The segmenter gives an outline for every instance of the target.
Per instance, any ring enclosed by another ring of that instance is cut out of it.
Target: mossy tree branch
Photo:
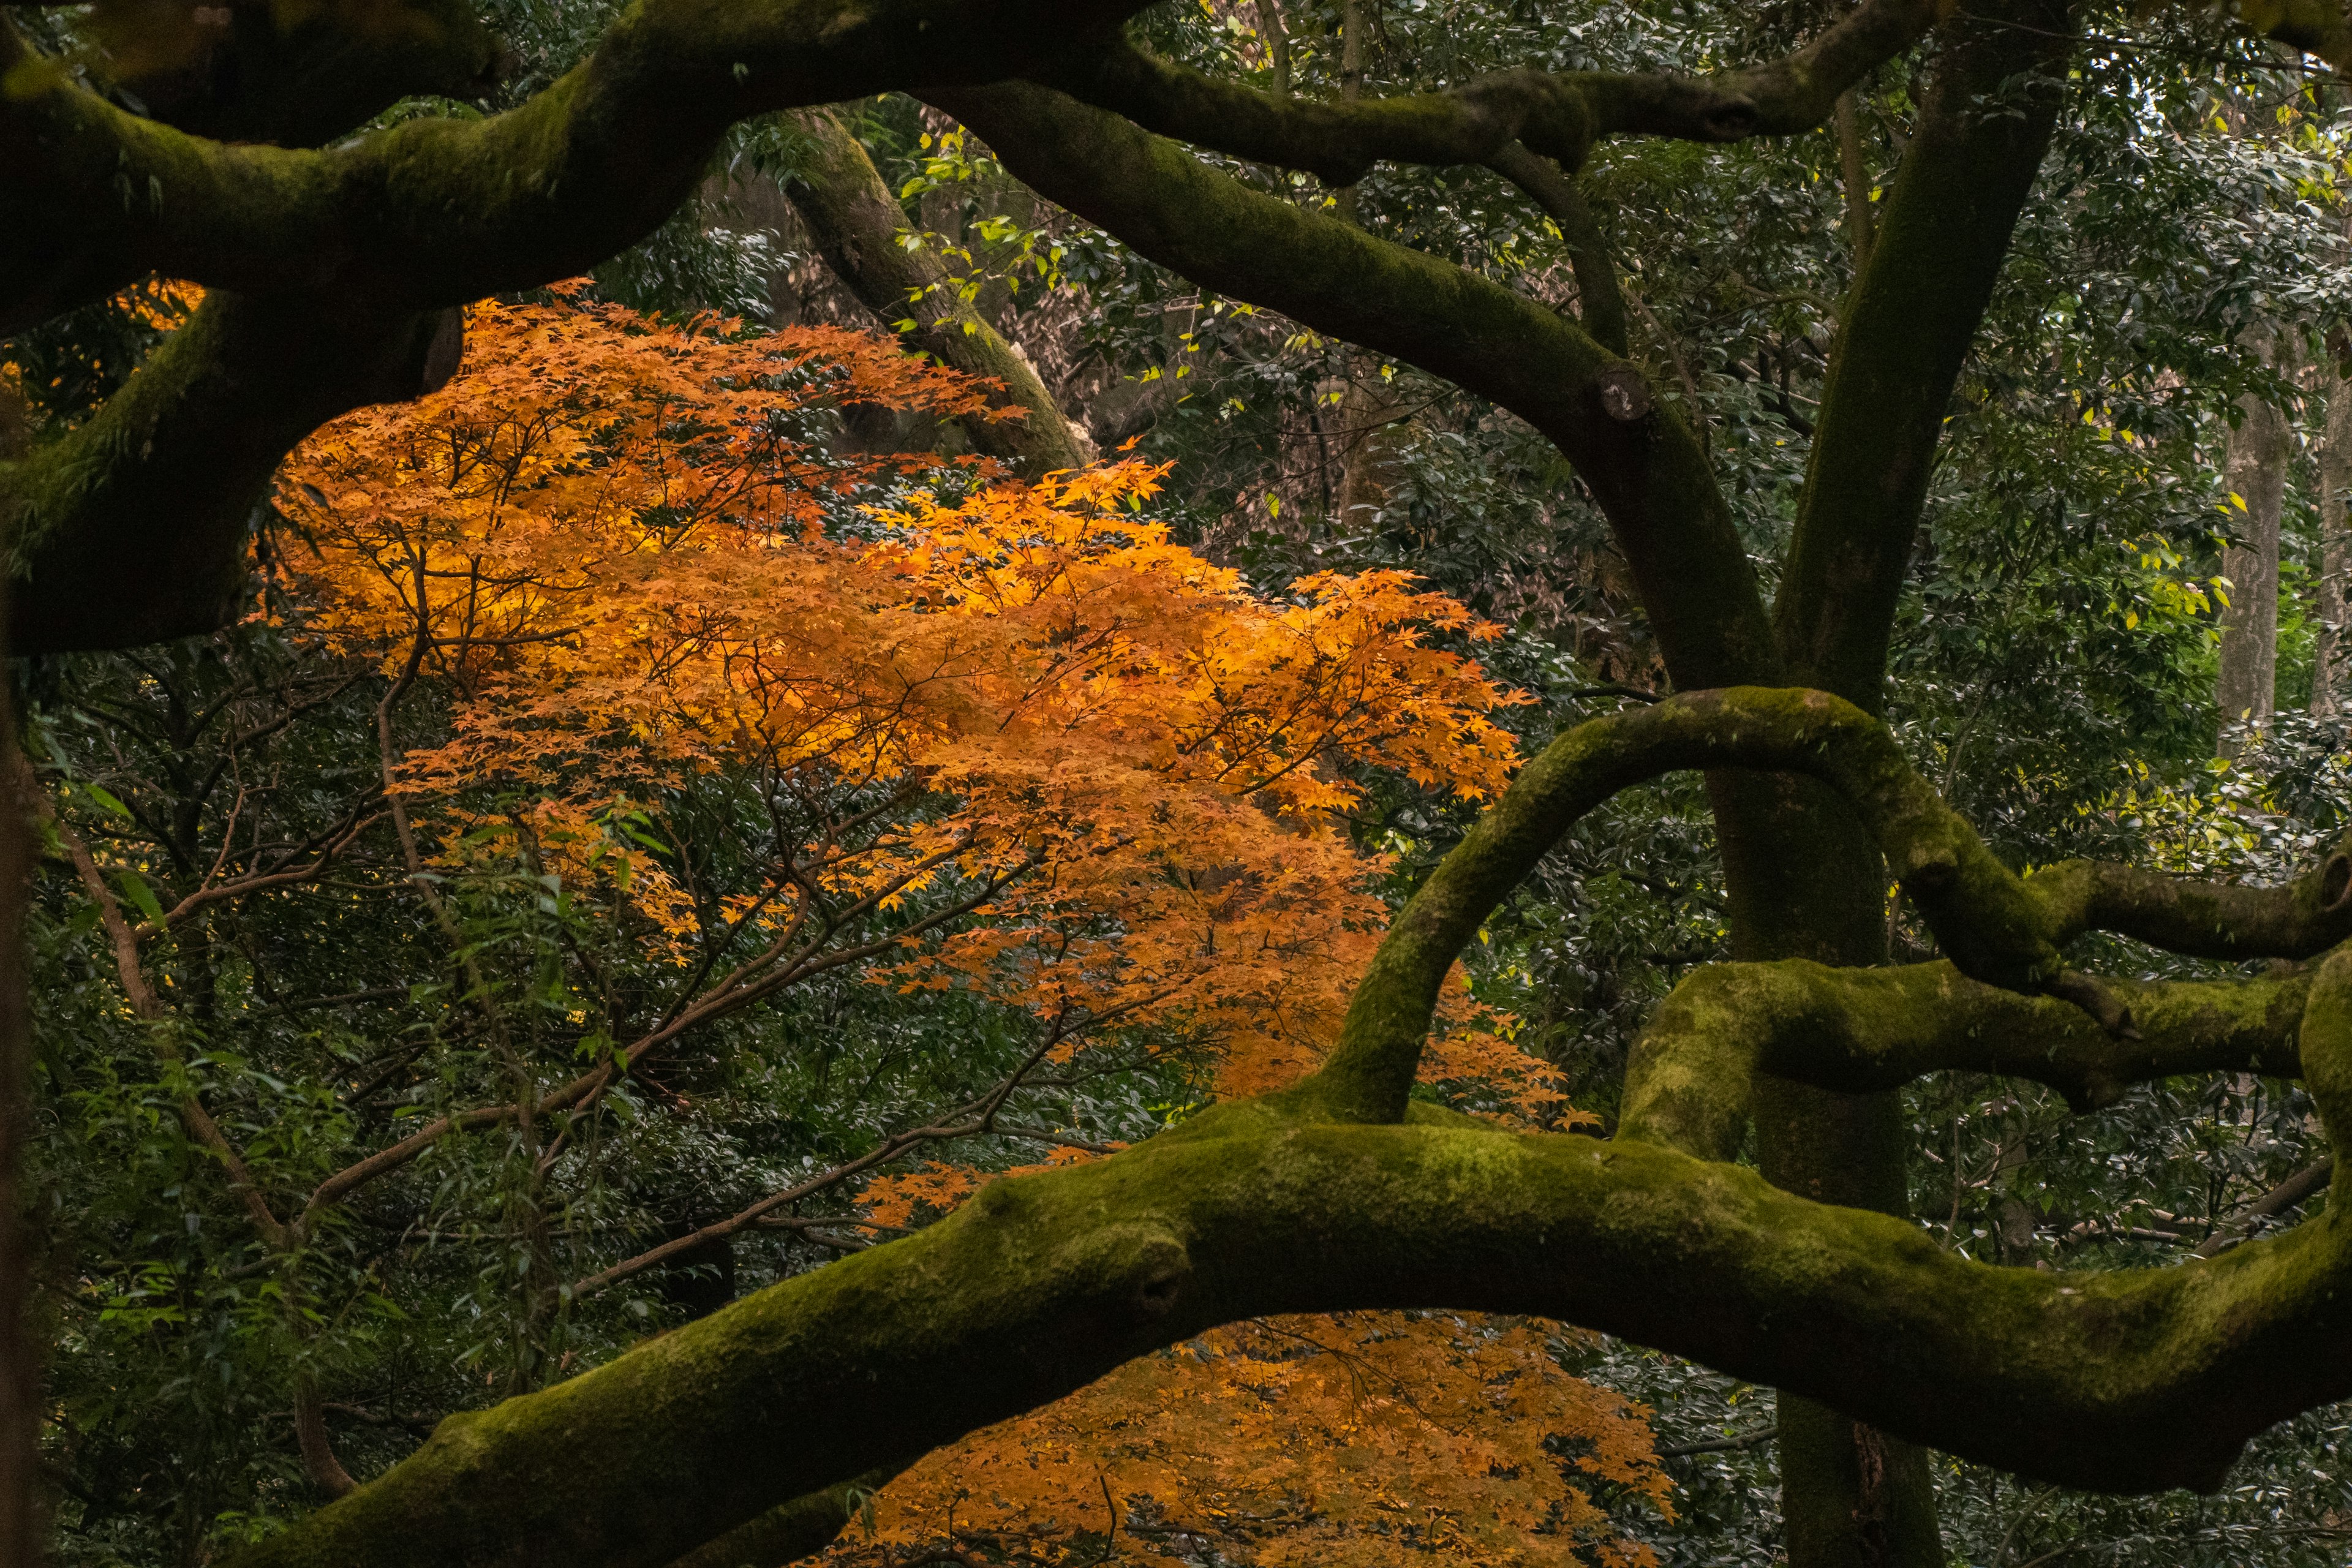
[[[486,89],[504,62],[500,46],[468,0],[317,0],[299,5],[208,5],[194,0],[165,0],[165,4],[99,4],[87,23],[100,47],[80,62],[150,118],[214,140],[314,147],[355,130],[404,97],[427,93],[467,97]]]
[[[1892,1089],[1938,1071],[1970,1070],[2025,1079],[2058,1089],[2078,1113],[2112,1104],[2132,1084],[2179,1075],[2250,1071],[2280,1078],[2301,1077],[2298,1034],[2311,982],[2307,973],[2239,982],[2174,984],[2109,983],[2136,1022],[2136,1037],[2120,1038],[2066,1001],[2019,994],[1970,980],[1948,962],[1863,970],[1790,962],[1712,965],[1689,976],[1657,1007],[1628,1060],[1620,1136],[1664,1144],[1706,1160],[1735,1159],[1749,1121],[1750,1083],[1758,1071],[1841,1092]]]
[[[1687,694],[1570,728],[1526,767],[1399,913],[1351,1001],[1339,1043],[1323,1071],[1302,1090],[1329,1120],[1394,1121],[1409,1094],[1443,977],[1480,925],[1582,816],[1626,787],[1676,769],[1751,768],[1813,776],[1850,802],[1958,972],[1987,985],[2021,994],[2055,995],[2090,1014],[2105,1033],[2130,1037],[2134,991],[2068,971],[2060,950],[2101,914],[2124,916],[2130,934],[2145,936],[2183,927],[2196,934],[2219,896],[2252,916],[2236,951],[2256,954],[2255,933],[2291,937],[2295,952],[2352,938],[2352,865],[2339,849],[2313,875],[2285,888],[2220,889],[2139,874],[2105,875],[2078,862],[2044,876],[2017,878],[1911,767],[1883,724],[1845,700],[1819,691],[1733,689]],[[1850,1091],[1889,1087],[1856,1068],[1849,1049],[1807,1066],[1793,1050],[1755,1062],[1770,1072]],[[2109,883],[2130,887],[2134,898],[2100,902],[2084,890]],[[2099,1089],[2086,1079],[2074,1085],[2094,1096]],[[2102,1068],[2113,1077],[2124,1056]]]
[[[0,208],[42,217],[0,230],[0,333],[108,294],[150,271],[247,292],[293,290],[362,300],[384,312],[461,305],[492,292],[536,286],[587,269],[650,232],[692,191],[727,125],[755,114],[898,89],[1005,79],[1141,8],[1144,0],[642,0],[617,22],[586,61],[518,109],[487,120],[422,119],[321,152],[216,143],[131,114],[78,86],[0,16]]]
[[[864,149],[829,109],[793,110],[790,119],[807,139],[808,153],[785,188],[831,269],[885,324],[912,319],[907,340],[948,365],[996,383],[992,402],[1023,409],[1022,418],[971,422],[971,436],[982,449],[1007,459],[1029,475],[1080,468],[1092,458],[1087,445],[1062,412],[1024,353],[946,286],[946,269],[929,250],[911,250],[900,242],[906,216]]]
[[[2087,1275],[1990,1268],[1957,1258],[1896,1218],[1815,1204],[1772,1188],[1750,1172],[1637,1141],[1508,1135],[1436,1112],[1389,1126],[1298,1124],[1251,1101],[1091,1166],[1001,1184],[930,1229],[776,1286],[558,1387],[445,1422],[421,1451],[378,1480],[236,1559],[237,1568],[406,1568],[441,1561],[490,1566],[555,1561],[656,1568],[772,1506],[1067,1393],[1132,1356],[1247,1315],[1412,1304],[1549,1314],[1695,1357],[1737,1374],[1828,1400],[1893,1432],[2046,1479],[2115,1490],[2219,1484],[2244,1438],[2293,1412],[2352,1392],[2352,1228],[2341,1210],[2196,1267]],[[2302,1050],[2326,1115],[2352,1113],[2352,957],[2337,957],[2315,980]]]
[[[456,310],[375,313],[310,296],[248,297],[215,291],[89,424],[14,462],[0,462],[0,524],[6,524],[12,570],[9,625],[12,650],[20,653],[127,647],[212,630],[232,617],[247,581],[246,538],[269,478],[284,453],[318,426],[362,405],[415,397],[446,382],[460,362],[463,331]]]
[[[1846,1089],[1883,1088],[1956,1064],[2029,1073],[2095,1101],[2125,1078],[2206,1067],[2301,1072],[2330,1128],[2352,1125],[2352,953],[2337,953],[2308,978],[2135,991],[2153,1038],[2121,1044],[2060,1005],[1973,985],[1941,964],[1870,974],[1805,965],[1732,966],[1683,989],[1645,1039],[1618,1139],[1514,1135],[1371,1092],[1417,1058],[1435,982],[1479,919],[1591,802],[1665,768],[1740,764],[1810,773],[1850,797],[1906,875],[1922,885],[1937,931],[2015,986],[2045,980],[2059,921],[1906,767],[1883,724],[1824,693],[1698,693],[1576,728],[1537,760],[1399,919],[1326,1069],[1296,1090],[1219,1109],[1102,1163],[994,1185],[940,1226],[779,1285],[560,1386],[444,1423],[422,1450],[383,1478],[239,1558],[239,1568],[391,1568],[447,1560],[488,1566],[560,1560],[657,1568],[751,1523],[831,1519],[825,1488],[1066,1393],[1133,1355],[1244,1315],[1406,1304],[1537,1312],[1605,1330],[1817,1399],[1906,1437],[2058,1482],[2119,1489],[2217,1485],[2245,1438],[2284,1415],[2352,1391],[2352,1226],[2343,1209],[2199,1267],[2081,1276],[1990,1268],[1954,1257],[1895,1217],[1810,1202],[1717,1159],[1737,1142],[1743,1087],[1759,1067]]]
[[[1275,310],[1334,337],[1402,359],[1513,411],[1556,443],[1591,486],[1633,568],[1675,683],[1695,688],[1776,679],[1779,666],[1754,570],[1691,429],[1674,404],[1655,397],[1639,367],[1603,347],[1580,325],[1479,275],[1246,188],[1169,141],[1061,93],[1034,85],[1013,84],[926,94],[976,131],[1023,182],[1153,259],[1213,289]]]
[[[1121,38],[1072,55],[1033,78],[1129,119],[1151,132],[1241,157],[1311,171],[1332,185],[1350,185],[1380,161],[1445,165],[1488,163],[1515,139],[1575,169],[1599,137],[1627,132],[1715,142],[1811,130],[1827,118],[1843,87],[1914,43],[1936,19],[1937,0],[1866,0],[1803,47],[1779,60],[1708,78],[1675,74],[1551,73],[1525,68],[1499,72],[1444,91],[1384,99],[1322,102],[1265,92],[1160,58]]]

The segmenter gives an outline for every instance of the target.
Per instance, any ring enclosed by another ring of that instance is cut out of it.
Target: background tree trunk
[[[2317,451],[2320,533],[2315,613],[2317,630],[2310,711],[2316,717],[2335,717],[2352,708],[2352,639],[2347,639],[2347,584],[2352,584],[2352,522],[2347,522],[2347,490],[2352,490],[2352,379],[2342,374],[2340,349],[2352,349],[2352,343],[2339,339],[2323,361],[2319,375],[2326,400],[2325,426]]]
[[[2241,421],[2230,433],[2225,446],[2225,480],[2233,497],[2232,510],[2240,542],[2224,551],[2221,571],[2230,583],[2229,601],[2221,613],[2217,705],[2223,728],[2241,721],[2262,724],[2275,711],[2280,526],[2286,468],[2293,450],[2293,437],[2285,412],[2251,394],[2240,399]],[[2224,738],[2223,753],[2235,754],[2236,745]]]

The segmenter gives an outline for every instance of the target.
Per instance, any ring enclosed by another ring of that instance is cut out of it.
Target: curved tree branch
[[[1654,398],[1639,367],[1606,350],[1575,322],[1479,275],[1247,188],[1166,140],[1046,88],[1017,84],[927,94],[978,132],[1011,171],[1032,188],[1202,286],[1282,312],[1322,332],[1409,362],[1506,407],[1547,435],[1575,465],[1610,520],[1640,585],[1675,681],[1689,689],[1776,679],[1780,664],[1750,560],[1695,438],[1674,405]]]
[[[478,16],[472,0],[323,0],[299,5],[206,5],[196,0],[166,0],[165,5],[96,5],[87,26],[100,47],[81,63],[153,120],[212,139],[312,147],[349,133],[404,97],[428,93],[463,97],[485,88],[503,61],[499,44]]]
[[[2301,1077],[2298,1035],[2311,981],[2305,973],[2243,982],[2159,984],[2108,982],[2135,1019],[2136,1037],[2119,1037],[2064,1000],[2027,995],[1971,981],[1947,962],[1880,969],[1843,969],[1802,961],[1713,965],[1694,973],[1659,1005],[1628,1058],[1620,1135],[1671,1146],[1703,1159],[1734,1160],[1748,1123],[1750,1086],[1757,1071],[1842,1092],[1893,1089],[1937,1071],[1972,1070],[2025,1079],[2058,1089],[2078,1113],[2113,1104],[2131,1084],[2178,1075],[2244,1070],[2286,1079]]]
[[[271,474],[285,453],[319,425],[362,405],[411,398],[446,383],[460,360],[463,332],[457,311],[376,313],[310,296],[248,297],[215,292],[88,425],[13,463],[0,462],[0,523],[11,523],[11,650],[21,653],[126,647],[211,630],[231,619],[246,582],[245,540]]]
[[[1958,971],[1991,987],[2060,997],[2089,1012],[2107,1032],[2131,1037],[2131,991],[2068,971],[2059,950],[2103,912],[2128,934],[2148,936],[2199,921],[2179,914],[2226,893],[2233,907],[2260,912],[2247,928],[2329,946],[2352,935],[2352,864],[2340,849],[2314,875],[2284,888],[2216,889],[2141,875],[2116,878],[2140,893],[2138,903],[2095,906],[2080,889],[2101,880],[2098,871],[2066,868],[2059,875],[2018,879],[1910,766],[1882,723],[1844,700],[1821,692],[1738,689],[1678,695],[1648,708],[1591,721],[1566,731],[1524,770],[1399,913],[1350,1002],[1339,1046],[1318,1077],[1293,1093],[1315,1095],[1317,1111],[1333,1120],[1394,1121],[1409,1094],[1443,977],[1481,924],[1580,817],[1624,787],[1676,769],[1744,767],[1812,775],[1851,802]],[[1809,1067],[1795,1056],[1759,1065],[1829,1087],[1882,1088],[1874,1079],[1823,1083],[1853,1071],[1830,1056]],[[2076,1086],[2094,1098],[2100,1089],[2085,1079]],[[1753,1041],[1722,1047],[1750,1051]]]
[[[1515,139],[1575,170],[1600,136],[1633,133],[1717,142],[1811,130],[1828,118],[1843,89],[1921,37],[1937,18],[1937,0],[1866,0],[1804,47],[1769,64],[1703,78],[1675,74],[1549,73],[1525,68],[1494,74],[1443,91],[1386,99],[1321,102],[1265,92],[1154,57],[1124,38],[1108,38],[1099,48],[1077,50],[1032,78],[1169,137],[1255,161],[1309,170],[1334,186],[1353,184],[1378,161],[1445,165],[1488,163]]]
[[[2117,1489],[2218,1485],[2245,1438],[2283,1416],[2352,1391],[2352,1226],[2340,1205],[2320,1219],[2189,1268],[2086,1275],[1994,1268],[1949,1255],[1897,1218],[1798,1198],[1738,1166],[1693,1157],[1736,1142],[1742,1084],[1781,1060],[1824,1086],[1864,1090],[1960,1063],[2031,1073],[2094,1100],[2127,1077],[2220,1065],[2301,1072],[2328,1128],[2352,1126],[2352,951],[2334,955],[2310,978],[2136,991],[2154,1038],[2122,1046],[2051,1004],[1968,985],[1939,964],[1873,975],[1801,965],[1735,967],[1682,991],[1646,1040],[1618,1139],[1510,1135],[1377,1091],[1417,1056],[1431,1009],[1410,994],[1590,802],[1664,769],[1738,763],[1812,773],[1852,798],[1949,944],[2013,986],[2048,981],[2057,920],[1907,768],[1883,725],[1824,693],[1702,692],[1576,728],[1536,761],[1398,919],[1324,1071],[1294,1090],[1221,1108],[1099,1164],[994,1184],[939,1226],[772,1288],[564,1384],[445,1423],[409,1461],[239,1559],[240,1568],[380,1568],[450,1558],[485,1566],[581,1558],[658,1568],[777,1507],[1066,1393],[1125,1360],[1224,1321],[1265,1313],[1413,1304],[1542,1313],[1626,1336],[1815,1399],[1903,1436],[2058,1482]]]
[[[1811,1203],[1770,1187],[1753,1173],[1637,1141],[1510,1135],[1424,1110],[1407,1125],[1317,1126],[1256,1100],[1230,1107],[1093,1166],[995,1184],[940,1225],[776,1286],[559,1386],[444,1423],[423,1449],[380,1479],[236,1559],[238,1568],[374,1568],[457,1559],[480,1568],[555,1560],[656,1568],[775,1505],[1070,1392],[1125,1360],[1247,1315],[1412,1304],[1544,1313],[1689,1355],[1743,1377],[1828,1400],[1886,1429],[1963,1456],[2069,1484],[2113,1489],[2218,1485],[2245,1438],[2292,1412],[2352,1391],[2352,1226],[2340,1212],[2194,1267],[2091,1275],[1997,1268],[1957,1258],[1896,1218]],[[2303,1051],[2326,1116],[2352,1115],[2352,954],[2333,959],[2314,984]]]
[[[362,300],[385,313],[456,306],[499,290],[532,287],[587,269],[650,232],[692,191],[727,125],[755,114],[901,88],[1004,79],[1140,8],[1145,0],[881,0],[855,6],[775,0],[643,0],[616,23],[587,61],[516,110],[487,120],[422,119],[321,152],[215,143],[131,114],[77,87],[62,68],[33,53],[11,23],[0,22],[0,207],[42,217],[0,230],[0,333],[109,294],[150,271],[244,292],[294,290]]]

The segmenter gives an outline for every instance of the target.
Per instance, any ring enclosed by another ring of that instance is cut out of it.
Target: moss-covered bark
[[[929,250],[910,250],[898,242],[906,217],[862,146],[828,110],[794,110],[792,121],[807,136],[809,150],[787,191],[831,268],[886,323],[911,318],[910,344],[959,370],[996,383],[995,404],[1021,410],[1019,417],[971,423],[974,444],[1032,475],[1082,467],[1092,458],[1086,443],[1061,411],[1027,358],[945,284],[945,268]]]
[[[0,462],[0,522],[8,527],[13,652],[129,647],[215,629],[232,616],[246,584],[247,532],[269,477],[283,454],[318,426],[360,405],[415,396],[455,373],[462,342],[455,312],[362,313],[333,300],[283,296],[262,300],[215,292],[89,424],[14,462]]]
[[[1330,335],[1405,360],[1510,409],[1550,437],[1578,468],[1613,524],[1677,684],[1693,688],[1773,679],[1779,665],[1754,571],[1695,437],[1673,402],[1649,395],[1641,367],[1604,349],[1576,323],[1479,276],[1246,188],[1202,164],[1186,151],[1116,116],[1043,88],[1012,85],[928,94],[976,130],[1024,184],[1112,233],[1147,257],[1218,291],[1278,310]]]
[[[1259,92],[1120,45],[1088,52],[1040,78],[1087,102],[1118,112],[1152,132],[1254,160],[1310,170],[1336,186],[1353,184],[1378,160],[1440,164],[1488,163],[1515,139],[1575,169],[1597,137],[1629,132],[1716,142],[1809,130],[1827,118],[1839,91],[1864,72],[1911,45],[1936,18],[1934,0],[1866,0],[1794,54],[1766,65],[1708,78],[1545,72],[1525,68],[1500,72],[1444,91],[1383,100],[1318,102]]]
[[[1735,1159],[1749,1122],[1751,1079],[1759,1072],[1847,1093],[1894,1089],[1937,1071],[1970,1070],[2021,1078],[2057,1089],[2079,1113],[2110,1105],[2131,1085],[2167,1076],[2235,1071],[2293,1079],[2302,1075],[2298,1035],[2311,980],[2304,973],[2241,982],[2183,984],[2111,983],[2127,1002],[2137,1026],[2136,1037],[2117,1037],[2071,1004],[1983,985],[1943,962],[1884,969],[1849,969],[1790,961],[1713,966],[1691,975],[1655,1011],[1629,1058],[1620,1135],[1665,1144],[1706,1160]]]
[[[2135,890],[2132,903],[2099,905],[2082,891],[2101,882],[2101,869],[2082,864],[2055,876],[2018,879],[1911,768],[1883,725],[1847,702],[1821,692],[1738,689],[1686,694],[1640,710],[1593,721],[1565,732],[1528,766],[1400,913],[1351,1002],[1339,1045],[1314,1089],[1321,1113],[1338,1119],[1391,1120],[1409,1091],[1438,985],[1450,964],[1488,914],[1582,815],[1626,786],[1673,770],[1744,768],[1808,775],[1834,789],[1870,833],[1959,972],[1992,988],[2061,997],[2094,1018],[2102,1033],[2129,1038],[2137,990],[2069,972],[2059,945],[2084,931],[2094,913],[2130,915],[2133,935],[2158,935],[2168,922],[2150,914],[2160,910],[2192,930],[2214,889],[2142,875],[2112,878]],[[2234,907],[2261,913],[2248,927],[2294,939],[2294,952],[2323,931],[2352,936],[2352,910],[2339,896],[2320,922],[2316,896],[2342,878],[2334,856],[2318,873],[2284,889],[2229,890]],[[1853,1091],[1885,1086],[1842,1069],[1799,1070],[1792,1057],[1769,1071]],[[2251,955],[2265,951],[2242,939],[2235,951]],[[2095,1100],[2102,1090],[2086,1079],[2079,1087]],[[2137,1034],[2154,1050],[2149,1020]]]
[[[1636,1141],[1511,1135],[1443,1118],[1387,1126],[1299,1124],[1254,1103],[1218,1112],[1099,1164],[1003,1184],[933,1228],[772,1288],[558,1387],[444,1424],[421,1452],[380,1479],[236,1560],[238,1568],[358,1568],[573,1563],[656,1568],[774,1505],[1071,1391],[1129,1357],[1247,1314],[1408,1304],[1548,1313],[1686,1354],[1748,1377],[1828,1400],[1887,1430],[2054,1481],[2114,1489],[2216,1485],[2245,1436],[2293,1411],[2352,1391],[2352,1229],[2339,1211],[2198,1267],[2090,1276],[1997,1268],[1962,1260],[1894,1217],[1819,1205],[1775,1189],[1753,1173]],[[2316,984],[2303,1050],[2330,1114],[2347,1109],[2352,960],[2336,960]]]
[[[315,0],[299,5],[221,7],[215,17],[178,19],[168,7],[109,7],[97,10],[89,24],[102,47],[79,62],[132,97],[150,117],[211,139],[313,147],[355,130],[404,97],[429,93],[463,97],[487,88],[499,61],[499,45],[468,0]]]

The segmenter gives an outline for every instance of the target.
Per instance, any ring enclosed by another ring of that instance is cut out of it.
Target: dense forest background
[[[916,291],[880,315],[827,263],[802,208],[822,143],[793,117],[740,128],[690,208],[584,285],[477,311],[461,378],[417,408],[346,420],[290,464],[261,535],[257,614],[233,631],[139,653],[42,658],[15,672],[49,811],[33,929],[42,1119],[36,1151],[58,1561],[79,1566],[201,1564],[392,1463],[443,1417],[556,1379],[731,1299],[940,1213],[995,1173],[1133,1142],[1284,1059],[1266,991],[1046,990],[1034,945],[1190,941],[1181,910],[1146,917],[1070,878],[1019,910],[1015,868],[906,858],[979,810],[1044,812],[975,740],[960,778],[887,766],[862,696],[780,739],[664,749],[533,619],[449,641],[493,559],[509,588],[562,579],[578,537],[509,534],[465,582],[427,504],[495,509],[441,447],[537,462],[504,439],[614,443],[667,528],[760,489],[810,540],[805,561],[697,563],[702,584],[768,582],[794,608],[920,604],[929,555],[882,585],[834,551],[1037,538],[1074,515],[1098,528],[1066,553],[1170,617],[1226,616],[1236,646],[1327,614],[1326,665],[1225,672],[1224,711],[1313,753],[1294,802],[1347,848],[1291,910],[1398,903],[1464,829],[1508,746],[1665,689],[1623,563],[1552,447],[1465,393],[1189,285],[1027,194],[946,115],[895,96],[837,108],[896,200]],[[2352,824],[2344,489],[2352,481],[2352,217],[2343,96],[2214,22],[2116,13],[2099,28],[1954,405],[1896,634],[1888,717],[1914,762],[2017,868],[2078,855],[2276,881]],[[1665,1356],[1540,1324],[1400,1315],[1248,1325],[927,1464],[877,1494],[833,1552],[863,1561],[1402,1561],[1771,1563],[1778,1545],[1770,1395]],[[1819,134],[1737,145],[1612,142],[1586,174],[1639,357],[1680,389],[1768,574],[1792,515],[1832,326],[1915,108],[1908,77],[1887,68]],[[2147,1086],[2091,1120],[2037,1088],[1958,1076],[1911,1090],[1913,1210],[1943,1247],[2012,1265],[2142,1263],[2227,1246],[2309,1194],[2315,1151],[2303,1093],[2257,1079]],[[1622,795],[1557,853],[1470,955],[1457,1069],[1424,1091],[1490,1114],[1608,1128],[1628,1042],[1676,979],[1727,951],[1706,805],[1688,777]],[[1150,20],[1152,46],[1305,94],[1407,91],[1499,66],[1690,70],[1786,48],[1811,10],[1621,4],[1567,19],[1494,0],[1205,1]],[[1943,1517],[1955,1562],[2320,1565],[2352,1551],[2351,1416],[2337,1407],[2279,1427],[2215,1497],[2096,1498],[1939,1460]],[[1577,288],[1561,234],[1486,170],[1378,172],[1349,192],[1235,165],[1251,181],[1569,305]],[[969,329],[1011,342],[1114,478],[992,504],[976,396],[893,344]],[[30,440],[70,426],[127,379],[185,302],[158,282],[1,344]],[[520,101],[581,57],[611,7],[549,2],[490,7],[516,53],[499,91]],[[692,397],[781,331],[792,349],[755,453],[694,426]],[[762,874],[782,849],[824,914],[761,961]],[[635,734],[642,755],[583,725],[560,746],[498,728],[522,693]],[[532,1113],[467,1121],[469,1106],[528,1106],[652,1039],[658,1065]],[[1520,1447],[1474,1450],[1445,1412],[1509,1386]],[[670,403],[567,435],[568,396],[660,383]],[[1496,728],[1486,751],[1367,717],[1406,710]],[[1062,633],[1010,623],[994,652],[1010,681]],[[297,1217],[259,1194],[317,1191],[404,1149]],[[1115,751],[1160,698],[1145,688],[1097,735]],[[2104,968],[2192,973],[2116,942]],[[38,13],[50,47],[81,47],[73,12]],[[854,687],[851,638],[809,664]],[[1897,956],[1930,947],[1890,900]],[[1309,1023],[1337,988],[1277,999]],[[1453,1465],[1460,1485],[1396,1500]]]

